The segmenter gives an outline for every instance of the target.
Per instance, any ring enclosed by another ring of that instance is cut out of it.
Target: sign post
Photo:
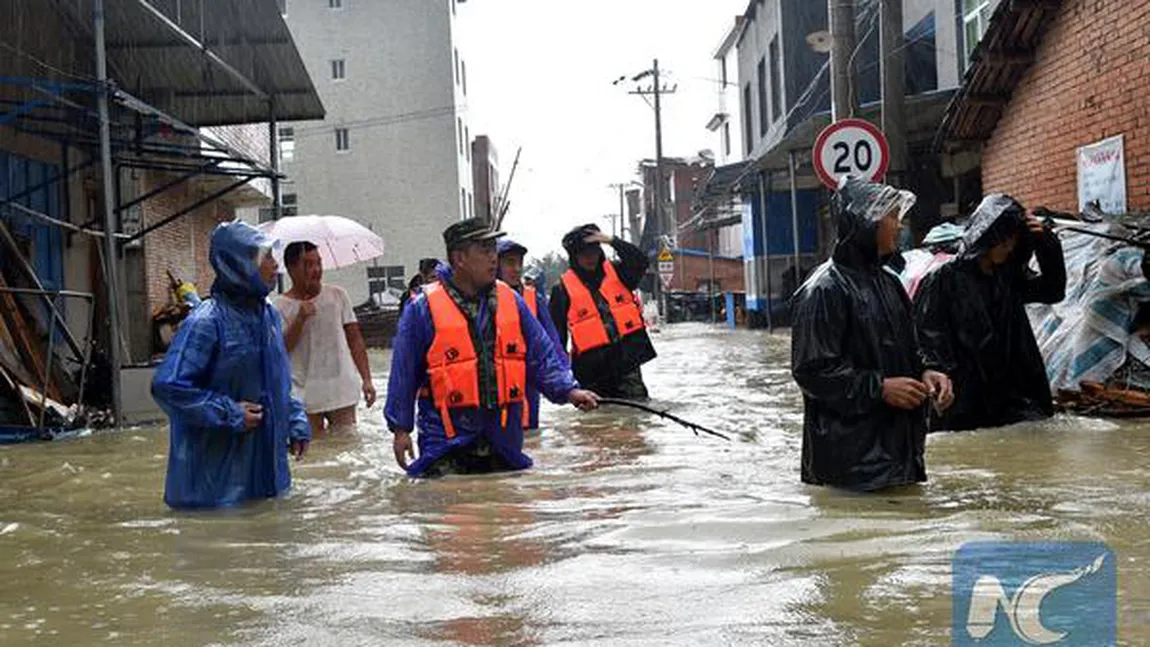
[[[885,137],[879,129],[868,121],[852,118],[836,121],[821,132],[814,145],[812,158],[816,173],[823,184],[832,190],[837,190],[839,180],[849,174],[874,182],[881,182],[885,176],[890,162],[890,151]]]
[[[675,264],[673,254],[670,249],[663,247],[660,252],[657,258],[658,262],[658,270],[661,282],[665,290],[670,289],[674,276]]]

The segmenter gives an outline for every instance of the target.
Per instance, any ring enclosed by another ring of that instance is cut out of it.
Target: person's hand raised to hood
[[[585,243],[590,245],[599,244],[611,244],[615,238],[603,232],[591,232],[584,240]]]

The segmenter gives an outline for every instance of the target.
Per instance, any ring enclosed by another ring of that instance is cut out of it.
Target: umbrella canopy
[[[334,215],[304,215],[285,218],[260,224],[258,228],[281,243],[277,252],[282,267],[282,252],[292,242],[308,241],[316,245],[325,268],[336,269],[375,259],[384,254],[384,242],[381,237],[357,222],[348,218]]]

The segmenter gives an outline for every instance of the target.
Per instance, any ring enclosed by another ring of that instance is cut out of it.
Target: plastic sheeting
[[[1106,383],[1129,359],[1150,367],[1150,347],[1130,330],[1140,305],[1150,302],[1150,284],[1142,273],[1143,249],[1081,233],[1063,231],[1060,237],[1063,243],[1068,277],[1066,300],[1054,306],[1030,306],[1028,311],[1046,367],[1052,389],[1078,391],[1084,381]],[[1076,228],[1128,237],[1129,232],[1115,224],[1074,222]]]

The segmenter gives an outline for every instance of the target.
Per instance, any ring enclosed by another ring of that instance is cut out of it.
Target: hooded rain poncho
[[[278,313],[266,298],[270,290],[261,278],[258,266],[259,253],[273,242],[255,228],[239,221],[218,225],[211,238],[210,261],[216,275],[211,298],[203,302],[183,322],[152,382],[153,397],[171,419],[170,446],[164,502],[175,508],[230,506],[251,499],[274,497],[286,491],[291,483],[288,455],[290,440],[310,440],[310,429],[301,402],[291,395],[291,371]],[[255,429],[246,429],[241,401],[262,404],[263,420]]]
[[[1048,229],[1036,238],[1026,227],[1024,207],[1010,197],[1001,194],[986,196],[968,223],[959,256],[925,278],[916,297],[916,322],[927,367],[946,373],[952,378],[956,399],[954,405],[932,425],[933,429],[955,431],[1007,425],[1022,421],[1047,418],[1053,415],[1053,401],[1044,362],[1024,306],[1029,303],[1056,304],[1064,299],[1066,273],[1061,245],[1056,235]],[[1010,259],[987,274],[981,270],[979,259],[999,242],[1016,233],[1020,236]],[[1037,256],[1040,273],[1029,269],[1030,257]]]
[[[815,270],[795,296],[796,312],[792,335],[792,371],[804,397],[804,430],[801,474],[803,482],[866,491],[925,481],[924,445],[926,426],[924,410],[907,411],[891,407],[883,400],[883,381],[891,377],[922,378],[923,366],[917,351],[910,303],[897,277],[877,253],[877,223],[893,207],[904,213],[913,203],[913,195],[852,178],[842,183],[831,204],[839,238],[830,260]]]

